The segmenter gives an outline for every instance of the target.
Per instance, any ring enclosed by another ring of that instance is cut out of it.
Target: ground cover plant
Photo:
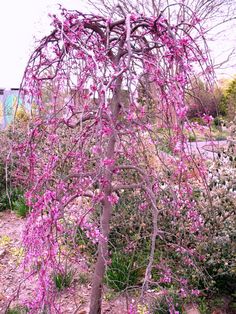
[[[201,49],[205,43],[204,32],[197,14],[182,2],[176,8],[173,20],[168,19],[172,5],[154,16],[126,12],[118,5],[109,17],[93,14],[89,15],[61,8],[60,16],[51,15],[53,31],[40,41],[29,61],[22,84],[21,92],[26,102],[33,98],[37,106],[26,139],[21,141],[17,151],[24,165],[17,168],[18,176],[24,171],[24,180],[26,205],[30,210],[24,235],[24,268],[29,274],[37,278],[37,296],[25,302],[30,313],[58,312],[59,308],[55,301],[56,291],[68,286],[72,279],[59,272],[65,268],[70,250],[68,246],[73,247],[78,260],[82,258],[84,246],[91,248],[90,265],[93,274],[89,314],[101,313],[104,281],[117,290],[126,290],[131,286],[138,288],[140,302],[144,302],[144,297],[150,288],[163,293],[170,313],[177,313],[180,304],[175,300],[176,293],[181,298],[199,295],[199,281],[204,281],[204,274],[200,266],[205,256],[200,254],[198,248],[203,239],[204,225],[204,215],[197,204],[195,186],[207,189],[206,177],[207,166],[201,158],[193,158],[188,149],[186,129],[191,132],[193,125],[187,118],[186,90],[189,86],[189,79],[194,73],[197,64],[200,68],[198,75],[208,82],[212,80],[212,68],[207,50]],[[167,130],[164,150],[159,130]],[[145,92],[150,101],[143,101],[140,85]],[[204,115],[205,125],[211,124],[211,117]],[[135,304],[128,304],[130,313],[135,313]],[[154,305],[150,303],[142,305],[149,310]],[[45,101],[45,90],[50,92]],[[123,281],[127,271],[127,281]]]

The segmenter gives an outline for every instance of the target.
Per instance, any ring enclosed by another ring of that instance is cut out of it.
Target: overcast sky
[[[50,20],[47,13],[56,11],[58,1],[65,7],[71,9],[76,9],[80,10],[84,9],[84,5],[83,0],[1,0],[0,13],[0,38],[1,42],[0,47],[0,87],[8,88],[19,87],[28,58],[34,46],[34,37],[39,39],[49,32],[50,28]],[[232,37],[236,30],[230,28],[230,31],[224,36],[222,40],[213,44],[212,47],[214,58],[217,62],[221,62],[227,54],[227,52],[231,51],[236,45],[235,41],[236,37]],[[217,72],[219,73],[225,73],[229,75],[236,73],[236,66]],[[223,50],[225,53],[222,57]]]
[[[50,20],[48,16],[48,12],[53,12],[58,8],[57,4],[60,3],[65,7],[71,9],[76,9],[81,10],[84,5],[81,0],[0,0],[0,62],[0,88],[19,87],[27,61],[34,46],[34,37],[39,39],[49,32],[50,28]]]

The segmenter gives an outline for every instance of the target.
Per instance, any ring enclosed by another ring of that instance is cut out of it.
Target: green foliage
[[[138,206],[142,200],[139,194],[135,194],[125,191],[120,194],[119,203],[115,207],[113,211],[113,215],[111,221],[110,233],[109,242],[109,247],[112,251],[114,248],[121,251],[129,246],[131,250],[130,249],[130,253],[135,247],[137,251],[141,250],[144,254],[144,247],[146,247],[147,241],[146,235],[148,235],[148,239],[151,232],[151,217],[150,213],[147,208],[145,214],[138,210]],[[124,175],[129,175],[125,173]]]
[[[0,160],[0,193],[4,192],[6,188],[6,184],[5,171],[5,165],[1,159]]]
[[[218,116],[214,118],[213,123],[214,126],[217,127],[221,126],[223,123],[223,119],[219,116]]]
[[[219,114],[223,116],[224,118],[227,114],[228,106],[227,102],[228,104],[227,96],[223,95],[219,104]]]
[[[104,300],[110,302],[108,301],[112,301],[117,295],[117,294],[114,290],[111,290],[107,291],[104,295]]]
[[[198,123],[196,124],[203,125],[204,124],[203,119],[200,117],[194,117],[189,119],[191,120],[189,121],[193,122]]]
[[[9,200],[9,197],[6,192],[6,179],[5,168],[5,164],[0,156],[0,211],[5,211],[3,210],[9,209],[11,208]]]
[[[22,195],[22,191],[19,189],[15,188],[8,190],[8,193],[5,191],[2,192],[0,199],[0,211],[3,211],[9,209],[13,209],[13,202],[14,202],[18,199],[19,195]]]
[[[16,306],[12,308],[11,308],[6,311],[6,314],[25,314],[29,312],[29,311],[26,307],[20,306]]]
[[[106,274],[106,281],[108,285],[112,288],[117,291],[122,291],[129,287],[137,285],[139,278],[139,273],[137,268],[136,270],[133,260],[132,256],[128,254],[123,254],[119,252],[115,252],[114,254],[113,252],[111,264],[108,268]]]
[[[70,287],[71,284],[73,280],[74,275],[73,271],[69,270],[71,271],[66,271],[55,273],[53,275],[53,281],[58,291],[60,291],[66,288]]]
[[[209,308],[209,305],[205,297],[201,297],[197,299],[198,303],[198,308],[201,314],[211,314],[211,312]]]
[[[235,208],[231,194],[227,189],[231,189],[234,185],[235,177],[232,172],[235,167],[233,164],[234,160],[230,157],[227,165],[222,162],[210,163],[208,184],[213,203],[213,208],[210,207],[209,200],[204,192],[204,188],[198,185],[194,186],[194,198],[197,206],[205,220],[205,225],[201,235],[202,239],[200,243],[194,239],[191,234],[187,234],[183,227],[179,226],[185,222],[185,215],[184,208],[181,216],[173,224],[168,214],[160,214],[158,222],[160,229],[165,230],[167,235],[164,242],[159,238],[156,245],[157,249],[154,258],[154,265],[160,265],[161,261],[169,265],[172,272],[188,281],[189,286],[200,290],[209,291],[216,293],[219,291],[232,294],[235,287],[235,258],[233,245],[235,237],[235,225],[233,212]],[[121,291],[132,285],[138,284],[142,282],[150,251],[150,239],[152,227],[152,220],[148,206],[144,212],[138,210],[139,204],[143,202],[138,193],[132,193],[124,191],[119,196],[119,204],[115,207],[111,221],[111,229],[109,245],[111,250],[115,250],[118,252],[112,256],[112,262],[107,272],[107,282],[109,286],[118,291]],[[188,260],[190,256],[177,253],[169,248],[165,243],[175,243],[178,239],[173,235],[177,235],[187,247],[190,242],[191,247],[195,248],[199,255],[203,256],[204,260],[194,260],[194,267],[185,264],[185,258]],[[131,265],[135,265],[136,273],[136,277],[133,283],[127,282],[127,272],[135,268]],[[152,280],[158,282],[160,278],[160,269],[153,267],[152,272]],[[174,285],[176,290],[181,288],[178,282],[173,279],[171,284],[162,284],[160,285],[169,291],[170,285]],[[231,183],[222,189],[223,180]],[[203,311],[208,305],[201,305]],[[126,255],[122,254],[125,249]],[[158,309],[156,313],[161,313]],[[224,173],[228,171],[229,175]]]
[[[26,205],[24,196],[22,194],[18,194],[18,196],[16,200],[14,200],[12,204],[13,204],[13,209],[19,217],[25,218],[29,212],[29,207]]]
[[[234,118],[236,111],[236,79],[233,79],[228,85],[225,91],[224,90],[224,94],[221,99],[219,106],[219,114],[221,114],[223,116],[227,116],[227,118],[231,120]]]
[[[14,200],[17,194],[15,181],[14,178],[14,172],[17,168],[18,163],[19,159],[14,155],[14,151],[9,157],[9,151],[11,151],[13,139],[11,126],[5,130],[1,130],[0,137],[0,150],[1,148],[0,155],[0,212],[8,209],[12,209],[12,200]],[[21,132],[21,136],[23,136],[22,128],[16,130],[15,135],[19,131]],[[22,165],[22,160],[21,163]]]
[[[196,135],[192,134],[191,133],[188,137],[188,141],[191,142],[195,142],[197,140]]]
[[[6,192],[7,191],[2,191],[0,198],[0,211],[4,211],[5,210],[10,209],[11,205],[10,204],[9,197]]]
[[[19,217],[25,218],[27,215],[29,211],[29,207],[26,205],[24,195],[23,197],[23,192],[21,189],[17,188],[13,188],[7,193],[6,191],[2,192],[0,199],[0,211],[4,211],[5,210],[10,209],[14,210]]]
[[[84,230],[82,230],[79,226],[77,229],[76,238],[76,242],[79,247],[81,253],[85,253],[86,255],[92,259],[93,259],[96,253],[97,247],[97,245],[92,242],[87,236]]]

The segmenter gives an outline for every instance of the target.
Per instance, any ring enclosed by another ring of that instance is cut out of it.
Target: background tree
[[[189,106],[188,113],[188,118],[197,118],[201,117],[205,114],[207,115],[211,115],[212,117],[216,117],[220,114],[222,114],[222,111],[220,105],[222,97],[222,91],[218,86],[211,87],[207,86],[207,84],[202,81],[198,79],[193,79],[191,85],[191,86],[187,94],[188,108]]]
[[[226,116],[229,121],[233,121],[236,115],[236,79],[234,79],[228,83],[226,88],[225,89],[221,98],[220,105],[220,111],[222,115]]]

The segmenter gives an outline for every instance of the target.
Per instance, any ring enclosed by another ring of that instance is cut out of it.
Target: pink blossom
[[[212,124],[211,123],[214,119],[212,116],[204,114],[202,118],[204,122],[208,125]]]
[[[107,158],[103,160],[103,165],[108,166],[113,166],[115,163],[115,161],[116,160]]]
[[[179,118],[182,120],[186,118],[186,116],[188,109],[185,105],[184,107],[181,107],[176,110],[176,112]]]
[[[196,289],[192,289],[191,292],[191,294],[195,296],[199,296],[201,292],[200,291]]]
[[[112,206],[113,205],[114,205],[118,203],[119,199],[118,195],[116,193],[112,193],[112,194],[108,196],[108,200]]]

